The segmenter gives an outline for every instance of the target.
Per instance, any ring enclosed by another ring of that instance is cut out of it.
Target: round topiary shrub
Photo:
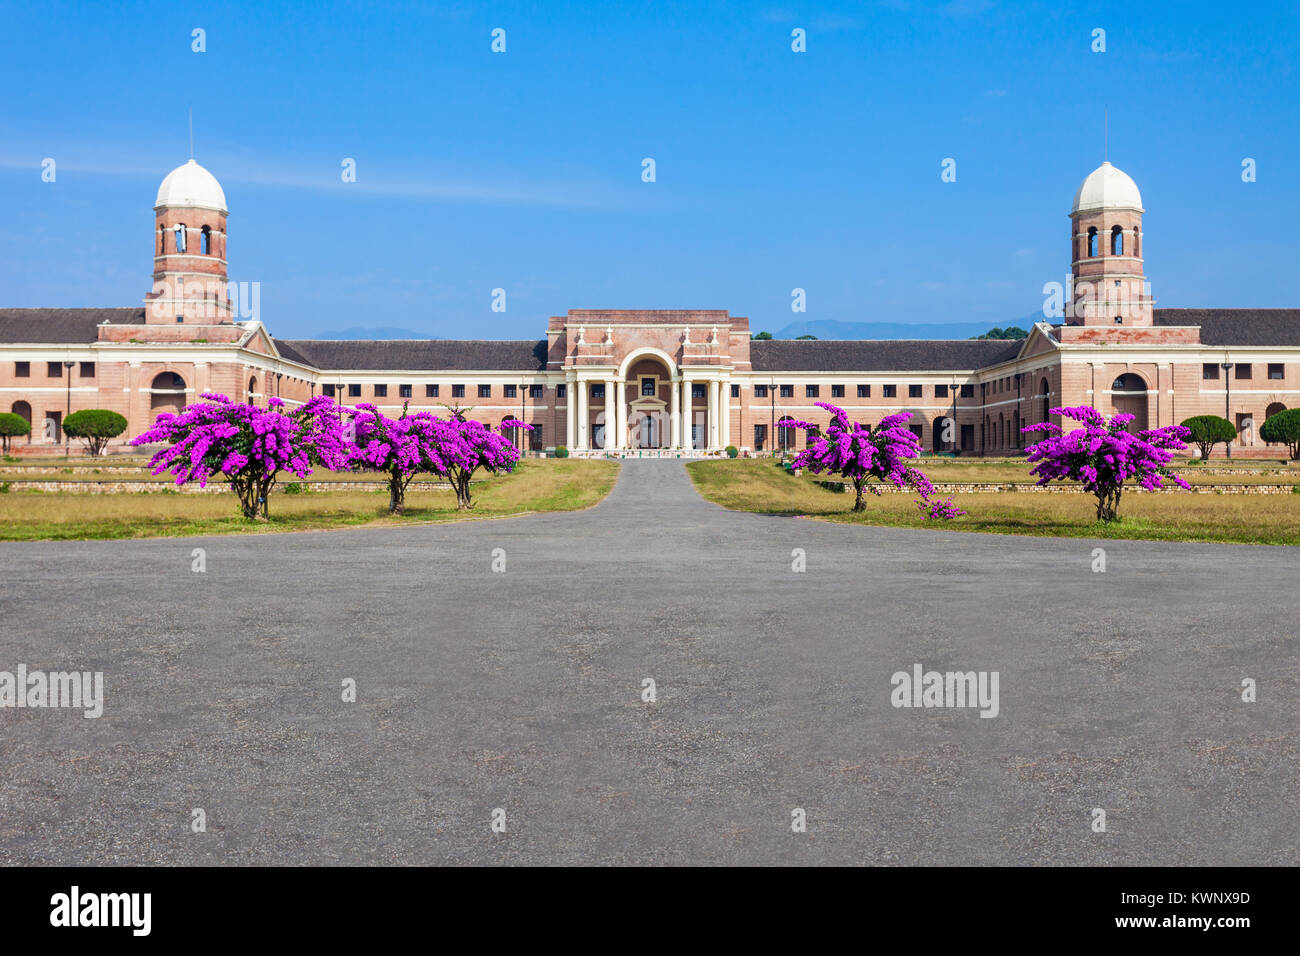
[[[116,412],[100,409],[87,409],[71,413],[64,422],[64,431],[70,437],[83,439],[87,445],[90,455],[98,456],[111,439],[125,433],[128,424],[126,418]]]
[[[738,457],[740,451],[734,446],[728,445],[725,450],[728,457],[734,459]]]
[[[569,450],[564,446],[557,446],[554,451],[554,456],[557,458],[567,458],[569,455]]]
[[[23,417],[15,413],[0,413],[0,451],[7,454],[10,448],[10,442],[13,437],[17,437],[30,435],[31,426]]]
[[[1259,429],[1259,435],[1265,441],[1271,443],[1277,442],[1288,445],[1291,460],[1300,460],[1300,407],[1284,410],[1268,418]]]
[[[1190,434],[1187,440],[1199,447],[1201,461],[1208,460],[1215,444],[1220,443],[1230,443],[1236,436],[1236,429],[1228,419],[1215,415],[1198,415],[1185,420],[1180,424],[1189,430]]]

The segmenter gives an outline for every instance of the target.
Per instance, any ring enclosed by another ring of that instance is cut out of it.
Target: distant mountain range
[[[326,340],[389,340],[404,339],[437,340],[445,337],[431,335],[400,327],[359,327],[355,326],[339,330],[321,331],[304,338]]]
[[[888,339],[941,340],[966,339],[986,333],[993,327],[1019,327],[1029,331],[1035,322],[1045,320],[1040,312],[1000,324],[995,321],[985,320],[954,323],[922,324],[883,321],[865,322],[854,322],[831,320],[817,320],[796,322],[777,330],[771,330],[775,339],[794,339],[801,335],[815,335],[818,339],[841,340]],[[755,333],[763,330],[751,326],[751,331]]]

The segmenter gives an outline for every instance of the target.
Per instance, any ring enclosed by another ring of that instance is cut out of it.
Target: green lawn
[[[852,514],[853,492],[839,493],[817,486],[815,477],[793,477],[768,459],[690,462],[686,467],[697,489],[705,498],[732,510],[805,516],[848,523],[1045,536],[1223,542],[1288,545],[1300,544],[1300,494],[1241,495],[1188,493],[1177,490],[1153,494],[1127,490],[1120,507],[1121,521],[1107,526],[1095,520],[1095,499],[1086,493],[984,492],[952,495],[954,501],[969,513],[952,521],[928,521],[915,504],[916,495],[887,492],[878,497],[867,495],[867,511]],[[934,475],[928,461],[921,464],[933,480],[959,481],[963,479]]]
[[[393,526],[517,515],[534,512],[578,510],[594,505],[609,492],[617,476],[619,464],[611,461],[564,459],[526,459],[509,475],[490,477],[474,486],[474,509],[458,513],[451,490],[407,490],[405,515],[395,518],[387,515],[388,491],[335,491],[287,495],[279,485],[269,499],[270,521],[256,522],[241,517],[233,494],[192,494],[166,490],[124,494],[65,493],[40,491],[0,493],[0,540],[82,540],[315,530],[364,525]]]

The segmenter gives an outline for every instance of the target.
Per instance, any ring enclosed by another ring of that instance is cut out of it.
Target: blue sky
[[[571,308],[725,308],[773,331],[798,320],[1008,323],[1041,308],[1043,284],[1068,272],[1068,206],[1081,179],[1103,159],[1103,109],[1110,109],[1110,160],[1135,178],[1144,196],[1146,266],[1159,306],[1300,307],[1292,281],[1300,255],[1299,7],[1290,3],[1230,4],[913,2],[852,4],[281,3],[256,7],[215,3],[0,4],[0,306],[136,305],[150,286],[152,202],[162,176],[188,158],[187,110],[194,109],[196,157],[222,181],[230,206],[231,278],[261,283],[262,320],[285,338],[353,326],[398,326],[441,337],[539,337],[549,315]],[[807,290],[807,313],[791,313],[792,288]],[[357,183],[340,181],[342,158],[357,160]],[[1257,161],[1258,182],[1241,182],[1242,158]],[[957,160],[957,182],[940,182],[943,158]],[[57,182],[41,182],[42,158],[57,160]],[[807,53],[791,52],[793,28],[807,30]],[[491,30],[506,29],[506,53],[491,53]],[[642,183],[642,158],[654,157],[658,181]],[[207,53],[191,52],[193,28],[206,30]],[[507,312],[491,312],[491,291],[506,289]],[[1106,53],[1091,52],[1093,29],[1106,30]]]

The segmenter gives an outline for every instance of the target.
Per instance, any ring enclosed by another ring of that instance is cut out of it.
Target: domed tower
[[[1141,227],[1144,210],[1138,188],[1129,175],[1105,162],[1086,177],[1076,193],[1070,215],[1072,222],[1072,264],[1073,290],[1071,308],[1064,319],[1068,325],[1151,327],[1153,301],[1147,291],[1143,268]]]
[[[153,291],[146,298],[146,321],[151,324],[185,324],[208,325],[230,323],[234,320],[227,293],[226,227],[228,212],[223,189],[211,173],[192,159],[168,174],[159,188],[155,205],[156,222],[154,238],[155,255]]]

